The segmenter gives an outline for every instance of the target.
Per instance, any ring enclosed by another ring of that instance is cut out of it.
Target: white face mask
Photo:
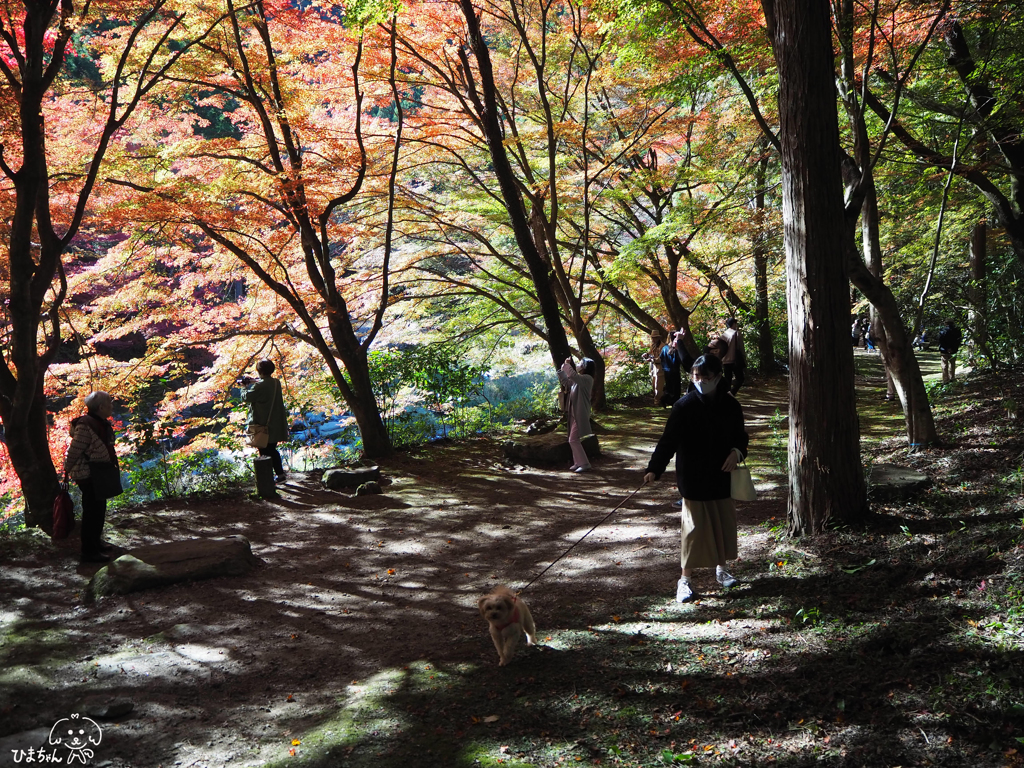
[[[693,382],[695,387],[700,394],[709,394],[714,392],[721,378],[720,375],[710,380],[699,380],[695,379]]]

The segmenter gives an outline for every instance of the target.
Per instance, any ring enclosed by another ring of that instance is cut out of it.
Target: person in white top
[[[745,381],[746,356],[742,337],[735,318],[731,317],[725,321],[726,328],[720,337],[726,342],[727,346],[725,353],[722,358],[723,372],[722,387],[735,396]]]

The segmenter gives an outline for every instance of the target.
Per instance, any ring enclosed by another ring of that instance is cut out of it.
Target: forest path
[[[92,569],[77,565],[77,536],[55,545],[40,536],[3,554],[0,671],[0,738],[16,745],[70,713],[86,697],[120,697],[135,703],[132,716],[107,724],[98,756],[109,766],[249,766],[288,761],[293,738],[318,749],[368,755],[366,765],[411,765],[393,745],[408,724],[397,712],[465,705],[483,695],[482,717],[499,679],[501,700],[533,685],[531,671],[583,662],[580,653],[598,638],[658,626],[676,639],[725,644],[759,628],[731,625],[727,600],[705,579],[696,584],[709,595],[697,606],[677,606],[672,599],[678,574],[679,514],[671,481],[645,488],[527,591],[540,632],[541,648],[523,652],[509,669],[500,670],[475,601],[495,583],[521,587],[565,551],[641,482],[644,468],[665,421],[660,408],[625,406],[599,414],[603,455],[587,475],[503,464],[500,442],[482,438],[400,454],[384,464],[385,495],[357,497],[323,490],[315,473],[293,473],[278,500],[260,501],[243,494],[213,499],[166,500],[110,515],[108,537],[121,548],[200,536],[245,535],[265,565],[254,574],[170,587],[84,604],[81,595]],[[750,463],[762,494],[758,501],[739,505],[741,557],[733,570],[739,578],[757,578],[778,549],[772,530],[785,522],[785,487],[773,456],[777,412],[785,413],[785,379],[751,380],[740,394],[752,438]],[[899,430],[899,410],[881,400],[876,362],[858,353],[858,384],[872,431]],[[436,677],[455,682],[455,701],[431,682]],[[444,737],[433,748],[456,754],[459,740]],[[704,621],[684,620],[697,607]]]

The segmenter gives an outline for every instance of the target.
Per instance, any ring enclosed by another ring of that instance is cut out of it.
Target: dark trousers
[[[82,502],[81,541],[81,551],[83,556],[100,554],[102,530],[105,522],[106,504],[106,499],[100,498],[95,494],[93,483],[91,478],[75,481],[81,490]]]
[[[276,442],[271,442],[264,448],[259,448],[258,450],[261,456],[268,457],[272,459],[275,476],[284,474],[282,459],[278,450]]]
[[[735,363],[723,364],[722,386],[735,395],[743,385],[745,378],[743,367]]]

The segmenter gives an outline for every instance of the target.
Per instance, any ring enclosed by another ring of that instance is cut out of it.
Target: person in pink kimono
[[[590,424],[591,404],[591,394],[594,382],[593,375],[596,366],[591,358],[582,358],[578,369],[571,358],[567,358],[558,372],[559,381],[569,389],[568,398],[569,441],[574,461],[569,471],[583,473],[591,470],[589,459],[582,445],[582,438],[592,433]]]

